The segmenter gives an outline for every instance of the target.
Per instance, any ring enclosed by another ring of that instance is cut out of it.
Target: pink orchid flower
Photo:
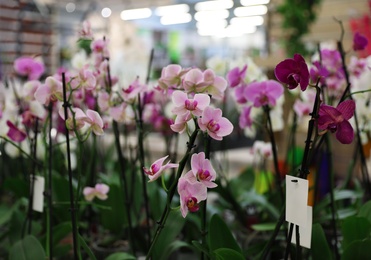
[[[241,69],[241,71],[239,67],[236,67],[229,71],[227,75],[227,78],[230,85],[230,87],[234,88],[244,82],[244,80],[246,76],[247,68],[247,64]]]
[[[43,63],[40,62],[30,57],[20,57],[14,61],[14,68],[17,74],[28,77],[28,80],[35,80],[39,79],[44,72],[45,70]]]
[[[195,178],[191,170],[184,177],[179,178],[178,185],[178,192],[180,196],[180,207],[181,213],[184,218],[187,216],[188,212],[195,212],[199,210],[199,203],[207,198],[207,187],[203,184],[194,180]]]
[[[198,124],[201,130],[203,131],[207,131],[210,137],[211,137],[216,140],[222,140],[224,136],[226,136],[230,134],[233,130],[233,126],[231,122],[226,118],[222,117],[222,110],[217,108],[207,107],[204,110],[201,118],[198,118]]]
[[[366,47],[368,43],[368,39],[364,36],[357,32],[356,32],[353,39],[353,50],[357,51],[360,50],[364,50]]]
[[[53,77],[49,76],[50,77],[47,77],[44,84],[37,88],[34,95],[35,99],[41,103],[41,104],[48,105],[51,100],[51,102],[55,102],[58,100],[63,100],[63,88],[62,83]]]
[[[272,144],[269,142],[267,142],[256,140],[253,145],[251,152],[260,156],[265,159],[272,158]]]
[[[85,20],[82,25],[82,27],[80,31],[79,32],[79,36],[80,38],[85,39],[92,40],[93,38],[93,34],[91,29],[91,25],[89,21]]]
[[[84,127],[87,116],[85,114],[81,109],[76,107],[72,108],[73,113],[74,111],[74,117],[73,115],[69,109],[67,110],[68,112],[68,117],[66,121],[65,118],[64,108],[62,105],[59,110],[59,114],[62,119],[65,120],[66,125],[68,130],[78,130]]]
[[[272,80],[266,80],[266,81],[250,83],[245,89],[245,93],[244,94],[247,100],[253,102],[254,107],[259,107],[267,105],[274,106],[275,106],[277,99],[283,94],[284,90],[284,89],[281,84],[276,81]]]
[[[152,182],[159,178],[165,170],[171,168],[175,168],[179,166],[179,164],[175,164],[168,162],[165,165],[164,162],[168,156],[169,155],[166,156],[161,158],[157,160],[151,165],[149,169],[144,167],[143,166],[143,171],[146,173],[150,180],[148,181],[151,182]]]
[[[310,112],[311,114],[312,106],[310,103],[301,101],[302,100],[297,99],[294,104],[293,107],[294,110],[298,117],[301,118],[304,116],[309,115]]]
[[[21,130],[10,121],[8,119],[6,122],[9,129],[7,133],[7,135],[12,141],[17,142],[21,142],[25,140],[27,135],[24,131]]]
[[[184,76],[182,84],[184,88],[184,90],[188,93],[200,93],[204,91],[205,89],[209,84],[209,82],[205,82],[204,75],[204,74],[201,70],[197,68],[192,68],[194,69],[189,70]]]
[[[216,177],[216,173],[214,169],[211,164],[210,160],[205,158],[205,152],[201,152],[197,154],[193,154],[191,158],[191,168],[194,175],[197,179],[199,181],[204,185],[209,188],[214,188],[218,186],[212,181],[215,181]]]
[[[96,86],[97,82],[97,81],[92,71],[91,71],[85,66],[84,68],[80,69],[78,74],[71,82],[71,87],[74,89],[80,88],[80,87],[86,90],[94,90]]]
[[[203,111],[210,103],[210,98],[208,95],[204,94],[196,94],[193,99],[189,99],[187,94],[182,91],[177,91],[172,92],[172,101],[175,106],[175,107],[172,111],[174,114],[179,115],[187,115],[191,114],[195,116],[201,116]]]
[[[180,65],[174,64],[170,64],[162,69],[161,76],[159,80],[158,81],[159,85],[158,87],[163,90],[167,91],[170,88],[177,88],[181,83],[181,79],[183,76],[189,69],[185,69],[184,71]]]
[[[107,195],[109,191],[110,190],[108,185],[102,183],[100,184],[96,184],[95,187],[86,187],[83,189],[83,193],[85,198],[87,201],[91,201],[96,197],[101,200],[106,200],[108,197],[108,195]]]
[[[276,67],[274,71],[276,78],[281,82],[287,84],[289,89],[294,89],[300,84],[301,91],[304,91],[307,87],[309,83],[309,72],[308,67],[303,57],[299,54],[294,54],[294,59],[287,59],[279,63]]]
[[[354,115],[355,107],[355,100],[347,100],[342,102],[335,108],[331,106],[323,104],[320,106],[319,113],[319,117],[317,122],[319,130],[328,130],[335,134],[336,131],[336,137],[341,143],[345,144],[349,144],[353,141],[354,137],[354,132],[352,127],[348,120]]]
[[[220,100],[224,97],[224,93],[226,89],[228,84],[226,80],[222,77],[216,75],[211,69],[208,69],[203,72],[204,79],[205,81],[208,85],[206,86],[202,92],[211,95],[214,99],[218,99]]]
[[[170,127],[173,131],[181,134],[185,131],[187,126],[187,122],[192,119],[191,115],[189,114],[181,114],[176,117],[174,122],[170,125]]]
[[[140,93],[144,92],[147,88],[147,86],[143,84],[140,83],[138,77],[135,81],[130,84],[128,88],[123,88],[122,91],[122,96],[124,100],[125,101],[131,103],[135,101]]]
[[[84,121],[88,123],[93,132],[97,135],[103,135],[104,133],[103,129],[104,125],[103,121],[99,113],[93,110],[88,109],[86,112],[86,118],[84,118]]]
[[[103,91],[99,91],[97,101],[100,111],[104,112],[108,110],[109,108],[110,96],[107,92]]]

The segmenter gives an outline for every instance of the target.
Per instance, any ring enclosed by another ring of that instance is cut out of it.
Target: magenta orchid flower
[[[195,181],[195,178],[191,170],[186,175],[180,178],[179,179],[177,189],[178,187],[178,192],[180,196],[180,207],[181,213],[184,218],[187,216],[188,212],[195,212],[199,210],[199,203],[207,198],[207,187],[200,182]]]
[[[166,156],[161,158],[157,160],[151,165],[149,169],[144,167],[143,168],[144,173],[150,178],[149,182],[152,182],[159,178],[166,169],[175,168],[176,168],[180,165],[178,164],[170,163],[170,161],[165,164],[164,163],[164,162],[168,156],[169,155]]]
[[[266,81],[250,83],[245,89],[244,95],[247,100],[253,102],[254,107],[259,107],[267,105],[274,106],[276,105],[276,102],[279,97],[283,94],[284,90],[284,89],[281,84],[276,81],[272,80],[266,80]]]
[[[14,125],[11,121],[7,120],[7,125],[9,128],[7,135],[12,141],[17,142],[21,142],[25,140],[27,135],[24,131],[21,131],[18,127]]]
[[[296,100],[293,106],[293,108],[298,117],[301,118],[304,116],[305,116],[309,115],[310,112],[311,114],[312,106],[310,103],[306,102],[304,102],[298,99],[299,100]]]
[[[246,76],[247,68],[247,64],[241,69],[241,71],[239,67],[236,67],[229,71],[227,75],[227,78],[230,85],[230,87],[234,88],[244,82],[244,80]]]
[[[353,50],[355,51],[364,50],[366,47],[368,43],[368,39],[364,36],[357,32],[356,32],[353,38]]]
[[[235,96],[234,94],[237,103],[241,104],[245,104],[247,101],[247,100],[244,94],[245,88],[248,86],[246,85],[248,84],[244,83],[240,85],[236,87],[235,86],[234,92]]]
[[[39,79],[44,72],[45,70],[44,64],[30,57],[20,57],[14,61],[14,68],[17,74],[28,77],[28,80],[35,80]]]
[[[95,187],[86,187],[83,189],[83,193],[85,198],[87,201],[91,201],[96,197],[101,200],[105,200],[108,198],[109,186],[105,184],[96,184]]]
[[[203,111],[210,103],[210,98],[208,95],[204,94],[196,94],[193,99],[189,99],[187,94],[182,91],[177,90],[172,93],[172,101],[175,106],[172,111],[174,114],[179,115],[187,115],[191,114],[195,116],[201,116]]]
[[[289,89],[293,89],[300,85],[301,90],[304,91],[307,87],[309,83],[309,72],[308,67],[303,57],[299,54],[295,54],[293,59],[287,59],[279,63],[276,67],[274,71],[276,78],[281,82],[287,84]]]
[[[48,105],[51,100],[51,102],[55,102],[58,100],[63,100],[63,88],[62,83],[53,77],[49,76],[50,77],[47,77],[44,84],[37,88],[34,95],[35,99],[41,103],[41,104]]]
[[[198,124],[201,130],[207,132],[209,136],[216,140],[222,140],[224,136],[226,136],[230,134],[233,130],[233,126],[231,122],[226,118],[222,116],[222,110],[218,108],[206,107],[204,110],[201,118],[198,118]]]
[[[245,128],[246,127],[251,127],[253,123],[253,120],[251,116],[251,112],[252,106],[245,106],[244,108],[243,106],[239,119],[239,125],[241,129]]]
[[[352,127],[348,120],[353,116],[355,109],[355,104],[354,100],[347,100],[342,102],[335,108],[331,106],[323,104],[321,105],[319,110],[318,127],[319,130],[328,130],[335,134],[336,131],[336,137],[341,143],[346,144],[350,144],[353,140],[354,136],[354,132]]]
[[[191,158],[191,168],[194,175],[197,179],[199,181],[204,185],[209,188],[214,188],[218,186],[214,182],[216,178],[216,173],[212,165],[211,164],[210,160],[205,158],[205,152],[201,152],[197,154],[193,154]]]
[[[267,159],[272,157],[272,146],[271,142],[267,142],[256,140],[253,145],[251,152],[258,155],[263,158]]]

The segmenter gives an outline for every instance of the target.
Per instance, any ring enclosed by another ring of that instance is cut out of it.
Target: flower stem
[[[278,159],[276,143],[273,130],[271,118],[270,113],[270,109],[268,105],[264,106],[264,110],[267,116],[267,127],[270,140],[272,145],[272,149],[275,172],[276,180],[276,185],[278,189],[282,203],[284,200],[284,194],[281,185],[281,177],[279,168],[278,163]]]
[[[72,180],[72,175],[71,162],[70,151],[69,130],[67,127],[66,121],[68,118],[68,109],[71,105],[67,100],[66,86],[65,73],[62,73],[63,93],[63,98],[64,102],[63,104],[64,110],[66,135],[67,157],[67,163],[69,182],[70,207],[71,217],[72,227],[73,243],[74,259],[80,259],[80,252],[77,239],[77,232],[78,234],[76,217],[75,213],[76,209],[74,203],[74,196]]]
[[[118,158],[121,174],[120,181],[120,185],[123,191],[124,191],[125,199],[126,211],[128,222],[128,233],[131,249],[134,255],[136,254],[133,238],[132,230],[131,211],[130,213],[131,204],[129,198],[127,181],[125,169],[125,160],[121,150],[120,138],[119,133],[118,125],[116,121],[113,121],[113,128],[115,139],[115,143],[118,156]]]
[[[207,226],[207,197],[202,204],[201,213],[201,227],[202,245],[205,246],[206,246],[206,236],[208,231]],[[211,141],[210,137],[206,132],[204,135],[204,147],[205,159],[210,159],[210,155]],[[206,257],[203,251],[201,253],[201,260],[206,259]]]
[[[51,102],[48,107],[49,119],[49,132],[48,137],[49,135],[48,154],[49,152],[48,161],[48,177],[46,178],[47,182],[47,192],[45,193],[47,198],[48,207],[47,218],[47,247],[46,245],[47,251],[47,255],[49,259],[53,259],[53,225],[52,216],[53,212],[52,197],[52,161],[53,157],[52,156],[53,152],[52,141],[52,129],[53,125],[52,118],[53,109],[53,105]]]
[[[149,250],[147,254],[146,259],[150,259],[156,243],[165,225],[166,221],[171,209],[171,203],[176,191],[179,178],[180,178],[182,173],[191,154],[191,150],[194,148],[194,144],[198,133],[198,127],[196,124],[196,128],[195,130],[189,138],[189,140],[187,144],[187,150],[181,161],[179,162],[179,166],[177,172],[176,177],[169,190],[167,197],[166,205],[160,220],[158,222],[158,226],[150,246]]]
[[[331,223],[333,231],[333,240],[331,241],[334,241],[333,248],[335,252],[335,259],[340,259],[340,257],[338,249],[337,228],[336,221],[336,208],[334,197],[334,174],[333,167],[332,154],[331,143],[328,135],[327,134],[325,138],[326,143],[326,147],[327,151],[326,152],[326,157],[327,155],[329,161],[328,168],[330,187],[330,203],[331,209],[332,219]]]
[[[361,168],[362,175],[363,181],[363,185],[365,186],[366,192],[367,197],[370,198],[371,196],[371,184],[369,179],[369,175],[367,165],[366,159],[363,148],[360,133],[359,120],[358,122],[357,110],[355,110],[354,113],[354,120],[356,128],[357,141],[357,145],[356,149],[359,149],[360,154]],[[343,48],[342,41],[338,41],[337,44],[341,57],[343,69],[345,75],[346,83],[347,81],[347,86],[339,102],[339,103],[343,101],[344,101],[348,94],[350,100],[354,100],[351,94],[350,93],[350,88],[351,84],[350,82],[349,75],[345,61],[345,53]],[[339,22],[342,28],[343,30],[343,23]]]
[[[144,202],[146,217],[146,227],[147,239],[146,248],[147,250],[150,243],[151,239],[151,237],[149,219],[150,219],[149,206],[147,187],[147,181],[146,176],[143,170],[145,166],[144,145],[143,146],[144,133],[142,116],[143,108],[141,102],[141,96],[142,95],[138,94],[138,101],[137,108],[138,112],[137,117],[137,127],[139,155],[140,169],[142,180],[142,186],[143,192]]]

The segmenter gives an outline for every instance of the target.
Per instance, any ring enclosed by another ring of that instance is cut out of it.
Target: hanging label
[[[286,221],[292,223],[301,227],[305,227],[307,223],[307,214],[308,192],[308,180],[288,175],[286,175]]]
[[[299,227],[300,242],[300,246],[305,247],[309,249],[311,248],[311,244],[312,228],[312,208],[313,207],[309,206],[307,208],[307,222],[306,226],[302,227],[303,226]],[[296,232],[294,227],[291,243],[296,244]]]
[[[40,212],[43,212],[44,197],[43,193],[44,193],[45,184],[45,180],[44,177],[40,176],[34,176],[33,196],[33,210]]]

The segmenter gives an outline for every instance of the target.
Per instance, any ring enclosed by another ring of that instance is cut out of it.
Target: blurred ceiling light
[[[230,37],[239,37],[245,34],[250,34],[256,32],[256,27],[254,26],[240,26],[230,25],[224,30],[219,32],[216,36],[221,38]]]
[[[234,10],[235,17],[236,16],[240,17],[245,16],[249,16],[262,15],[266,14],[268,10],[267,6],[263,5],[258,5],[254,6],[244,7],[239,7]]]
[[[188,13],[183,13],[185,14],[178,14],[172,15],[162,16],[160,20],[161,24],[165,25],[180,24],[187,23],[191,21],[192,20],[192,16]]]
[[[261,16],[250,16],[248,17],[235,17],[231,19],[230,24],[233,25],[253,25],[258,26],[263,24],[264,22],[264,18]]]
[[[241,5],[245,6],[260,5],[267,4],[271,1],[269,0],[240,0]]]
[[[101,12],[102,17],[106,18],[110,17],[112,13],[111,9],[106,7],[107,8],[103,8]]]
[[[200,2],[195,4],[195,10],[198,11],[214,10],[227,9],[232,8],[234,4],[233,0],[216,0],[214,1],[210,1]]]
[[[207,21],[207,20],[195,23],[198,30],[207,30],[216,28],[217,30],[224,29],[227,25],[228,24],[227,20],[224,19],[220,20],[215,20]]]
[[[155,14],[158,16],[162,16],[179,14],[186,13],[188,12],[190,8],[189,7],[187,4],[179,4],[177,5],[160,6],[155,9]]]
[[[76,5],[74,3],[70,2],[71,3],[67,3],[65,9],[66,7],[66,11],[70,13],[74,12],[76,8]]]
[[[127,20],[142,19],[150,17],[152,14],[152,13],[151,9],[147,8],[138,8],[140,9],[135,9],[125,10],[121,12],[120,16],[122,20]]]
[[[210,20],[225,19],[229,17],[229,11],[224,9],[224,10],[205,11],[200,11],[195,13],[194,18],[195,16],[195,20],[199,21]]]

